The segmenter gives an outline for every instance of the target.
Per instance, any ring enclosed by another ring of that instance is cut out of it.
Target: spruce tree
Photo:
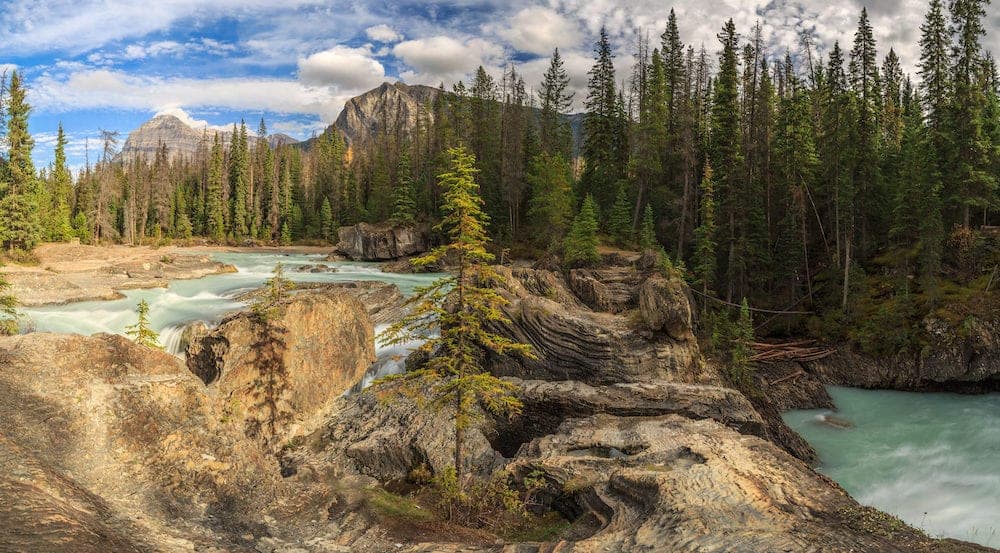
[[[230,167],[229,186],[232,191],[231,200],[231,223],[230,234],[234,240],[241,241],[250,235],[250,212],[247,207],[251,200],[249,186],[250,188],[249,161],[246,128],[244,121],[238,129],[234,124],[232,140],[230,147]]]
[[[149,318],[150,307],[146,300],[142,298],[137,307],[138,319],[136,323],[126,328],[125,333],[136,343],[140,345],[158,349],[163,349],[163,347],[159,342],[158,334],[152,329]]]
[[[597,209],[596,204],[592,196],[588,195],[585,199],[579,212],[576,216],[564,241],[564,264],[569,267],[594,264],[600,261],[597,232],[598,228]]]
[[[538,94],[540,111],[539,116],[539,139],[541,151],[552,157],[559,155],[566,159],[572,155],[571,148],[571,133],[565,115],[571,107],[574,94],[568,91],[570,80],[564,67],[564,63],[557,47],[552,54],[549,66],[543,78]]]
[[[409,152],[409,148],[404,148],[403,152],[400,157],[397,173],[397,185],[393,193],[393,204],[392,221],[401,225],[411,225],[415,222],[417,206],[414,187],[414,182]]]
[[[218,134],[216,134],[211,153],[206,194],[206,227],[209,237],[218,243],[224,243],[226,238],[225,225],[225,211],[227,207],[223,199],[223,158],[221,141]]]
[[[26,91],[19,73],[14,71],[11,78],[6,108],[7,120],[7,137],[8,153],[5,174],[0,179],[0,241],[8,250],[21,249],[30,250],[38,243],[42,234],[42,228],[39,217],[38,206],[39,185],[32,160],[31,152],[35,143],[28,130],[28,120],[31,109],[26,100]]]
[[[639,245],[644,250],[657,248],[659,245],[656,235],[654,216],[652,206],[647,204],[644,211],[644,215],[641,224],[639,234]]]
[[[58,127],[51,179],[50,200],[47,217],[48,224],[46,229],[49,239],[57,241],[67,241],[72,237],[73,233],[71,222],[71,204],[73,191],[72,178],[66,163],[65,147],[67,142],[61,122]]]
[[[582,155],[584,159],[584,171],[580,181],[581,195],[592,195],[600,209],[610,209],[614,199],[614,188],[623,175],[622,155],[625,138],[621,133],[620,123],[622,111],[615,83],[616,79],[610,42],[606,29],[602,28],[595,50],[595,64],[589,73],[588,94],[585,105],[586,112],[584,117]]]
[[[730,361],[729,374],[733,384],[739,389],[746,391],[750,389],[752,381],[752,362],[754,334],[753,322],[747,298],[743,298],[738,317],[734,330],[734,334],[730,348]]]
[[[492,413],[508,415],[519,412],[521,406],[512,385],[482,370],[477,361],[482,347],[499,355],[518,354],[530,356],[530,347],[492,333],[489,325],[508,322],[501,309],[507,302],[491,285],[502,282],[502,276],[490,265],[495,257],[486,250],[490,241],[486,229],[488,221],[476,181],[475,159],[465,148],[453,148],[448,151],[451,161],[450,170],[440,176],[440,186],[445,190],[442,221],[436,228],[447,236],[447,243],[414,260],[416,267],[437,264],[447,257],[455,263],[458,274],[445,277],[422,289],[409,302],[414,308],[411,314],[391,326],[382,336],[383,343],[398,344],[435,335],[432,330],[439,330],[438,336],[426,339],[420,350],[432,355],[420,369],[385,380],[395,381],[411,394],[418,393],[426,398],[426,405],[455,409],[454,465],[459,485],[464,485],[464,432],[483,419],[481,409]]]
[[[694,260],[694,274],[701,287],[702,294],[706,296],[710,294],[715,278],[717,264],[715,211],[716,207],[712,167],[706,163],[701,184],[701,199],[699,211],[700,224],[695,231],[695,240],[696,248]]]
[[[610,211],[608,230],[614,242],[620,246],[627,246],[632,240],[632,219],[631,206],[625,182],[619,183],[618,190],[615,201]]]
[[[336,239],[336,225],[334,220],[331,206],[328,199],[324,199],[320,211],[320,221],[321,235],[323,239],[329,242],[334,242]]]
[[[561,242],[573,217],[574,202],[571,187],[572,178],[570,166],[560,154],[551,155],[544,151],[532,158],[527,175],[531,194],[530,198],[528,216],[534,242],[538,245],[551,247]]]

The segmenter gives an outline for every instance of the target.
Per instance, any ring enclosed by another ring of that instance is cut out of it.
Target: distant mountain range
[[[438,88],[420,85],[409,85],[398,83],[384,83],[378,87],[348,100],[335,123],[326,129],[325,133],[338,131],[354,149],[363,149],[383,131],[408,135],[416,129],[423,111],[427,117],[433,117],[426,109],[441,92]],[[119,155],[126,159],[138,157],[152,158],[161,145],[165,146],[171,159],[195,157],[203,144],[209,147],[216,131],[191,127],[173,115],[159,115],[142,125],[128,136]],[[297,144],[307,150],[315,138],[299,141],[285,134],[272,134],[266,139],[272,147]],[[582,114],[567,116],[573,130],[574,142],[579,145],[582,123]],[[225,146],[231,141],[232,131],[218,131]],[[250,135],[251,144],[257,141],[256,135]]]

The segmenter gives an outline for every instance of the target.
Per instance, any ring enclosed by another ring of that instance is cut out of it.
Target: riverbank
[[[34,252],[37,262],[33,265],[8,264],[0,270],[11,284],[11,292],[22,306],[33,307],[64,304],[73,302],[121,299],[123,290],[167,287],[172,280],[190,280],[212,275],[235,272],[235,267],[212,259],[212,254],[221,252],[246,253],[258,252],[304,254],[329,253],[330,247],[300,246],[243,248],[220,246],[170,246],[158,247],[142,246],[132,247],[119,245],[101,246],[61,243],[39,245]]]

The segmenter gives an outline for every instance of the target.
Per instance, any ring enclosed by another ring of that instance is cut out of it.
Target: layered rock
[[[388,224],[380,225],[372,225],[364,222],[354,226],[340,227],[338,231],[339,241],[336,250],[354,261],[385,261],[398,259],[426,252],[430,246],[428,230],[424,227],[416,226],[401,226]]]
[[[663,320],[671,319],[674,337],[664,332],[646,332],[636,327],[632,318],[587,309],[579,300],[566,301],[566,296],[572,294],[558,275],[544,270],[500,268],[505,280],[502,293],[510,303],[503,308],[511,323],[495,325],[497,332],[516,341],[530,344],[537,359],[486,355],[486,366],[495,374],[524,378],[550,380],[577,380],[590,384],[609,384],[623,382],[662,380],[677,382],[718,384],[719,376],[701,363],[697,342],[690,330],[690,325],[669,314],[662,315]]]
[[[497,449],[509,457],[514,457],[519,446],[535,438],[555,433],[565,420],[584,418],[599,414],[609,414],[623,416],[652,416],[670,414],[678,414],[691,419],[713,419],[742,433],[765,437],[765,423],[743,395],[732,389],[710,386],[673,383],[661,381],[641,383],[623,383],[606,386],[591,386],[577,381],[524,381],[508,378],[517,388],[517,396],[523,404],[522,412],[514,418],[498,418],[494,421],[491,441]]]
[[[216,328],[190,345],[187,351],[187,367],[227,402],[227,416],[242,420],[249,434],[270,441],[275,437],[287,435],[290,426],[302,424],[302,414],[314,413],[333,397],[337,397],[361,379],[375,358],[373,325],[363,304],[347,293],[326,291],[296,294],[274,308],[274,313],[267,317],[245,312],[230,316]]]
[[[509,468],[523,476],[542,473],[549,485],[537,498],[574,521],[574,532],[583,538],[549,545],[550,550],[587,552],[622,551],[772,552],[776,551],[885,552],[936,551],[981,551],[976,545],[936,542],[894,519],[861,507],[842,490],[774,445],[755,436],[743,435],[712,420],[691,420],[674,414],[660,417],[621,417],[599,415],[565,422],[554,434],[536,439],[524,447]]]

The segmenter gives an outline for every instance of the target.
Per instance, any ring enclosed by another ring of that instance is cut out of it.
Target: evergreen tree
[[[11,78],[6,108],[7,120],[7,137],[8,153],[5,174],[0,177],[0,241],[8,250],[21,249],[31,250],[41,238],[42,230],[38,210],[39,187],[31,155],[34,143],[28,129],[28,120],[30,108],[26,100],[26,92],[19,73],[14,71]]]
[[[655,248],[659,246],[656,233],[653,210],[651,205],[647,204],[639,231],[639,245],[644,250]]]
[[[749,390],[752,382],[751,377],[754,335],[753,322],[748,302],[745,297],[742,301],[734,332],[730,353],[731,357],[729,372],[731,381],[738,389]]]
[[[618,187],[618,192],[614,203],[611,209],[608,226],[609,233],[616,244],[620,246],[627,246],[632,240],[632,219],[631,206],[626,188],[625,183],[620,183]]]
[[[175,193],[174,207],[175,211],[175,222],[173,235],[178,238],[187,241],[191,240],[193,233],[193,227],[188,214],[186,199],[186,195],[181,187],[178,187]]]
[[[574,202],[571,187],[571,170],[568,164],[560,154],[552,155],[544,151],[532,158],[527,177],[531,193],[528,215],[535,243],[542,246],[551,246],[560,243],[573,217]]]
[[[597,209],[593,197],[588,195],[585,199],[579,212],[576,216],[564,241],[564,264],[570,267],[581,265],[593,264],[600,261],[600,256],[597,249],[598,245],[597,232],[598,228]]]
[[[0,274],[0,335],[12,335],[17,334],[19,327],[18,321],[19,315],[17,308],[18,303],[16,297],[10,294],[9,291],[11,286],[9,282],[4,279],[2,274]]]
[[[130,337],[136,343],[143,346],[159,349],[163,349],[163,347],[159,342],[158,334],[152,329],[149,318],[150,307],[146,300],[142,299],[137,306],[138,320],[135,324],[126,328],[126,335]]]
[[[586,111],[584,118],[582,155],[584,159],[584,171],[580,181],[581,196],[592,195],[600,209],[609,209],[614,199],[613,191],[623,175],[623,167],[621,163],[622,150],[625,146],[620,126],[622,107],[616,90],[613,57],[607,31],[602,27],[599,40],[595,48],[596,61],[589,73],[588,94],[585,105]]]
[[[205,227],[210,238],[219,243],[223,243],[226,237],[225,226],[225,214],[226,207],[223,197],[223,163],[222,148],[219,136],[216,134],[211,152],[206,195],[206,222]]]
[[[716,241],[715,237],[716,231],[715,212],[716,206],[712,167],[706,163],[701,184],[701,199],[699,211],[700,224],[695,231],[695,240],[696,246],[694,272],[697,281],[701,286],[702,292],[705,296],[709,295],[715,278],[717,263]]]
[[[320,225],[322,238],[329,242],[334,242],[336,238],[336,226],[329,201],[330,200],[324,199],[320,212]]]
[[[539,120],[539,138],[541,151],[552,157],[558,155],[567,160],[572,154],[571,149],[571,132],[564,115],[568,112],[571,107],[574,94],[568,91],[570,80],[557,47],[552,54],[549,66],[543,78],[538,94],[540,107]]]
[[[70,172],[66,164],[65,148],[67,141],[61,122],[58,127],[54,157],[54,163],[51,175],[50,203],[48,208],[46,233],[48,238],[55,241],[67,241],[73,236],[73,229],[71,223],[72,179]]]
[[[280,235],[280,244],[284,246],[291,245],[293,240],[290,224],[286,220],[286,222],[282,224]]]
[[[502,276],[490,265],[495,257],[487,251],[489,240],[486,229],[488,221],[475,179],[475,159],[463,148],[450,149],[451,170],[440,176],[440,186],[446,190],[442,209],[445,215],[437,228],[449,238],[447,243],[414,260],[416,266],[435,264],[448,257],[457,265],[457,275],[445,277],[419,292],[409,303],[415,307],[412,313],[389,328],[382,338],[385,343],[396,344],[427,337],[433,329],[439,329],[439,336],[427,339],[420,349],[432,355],[420,369],[387,379],[399,382],[413,393],[427,394],[428,404],[435,407],[449,406],[454,409],[455,422],[454,465],[459,484],[464,482],[464,432],[481,419],[480,407],[494,414],[513,414],[520,410],[521,404],[514,395],[512,385],[482,370],[477,361],[481,347],[500,355],[517,354],[531,356],[529,345],[514,342],[491,332],[488,325],[508,322],[501,309],[507,301],[490,284],[502,282]]]
[[[397,185],[393,194],[393,206],[392,219],[395,223],[403,225],[410,225],[415,222],[416,210],[417,206],[409,152],[409,148],[404,148],[400,158],[397,173]]]
[[[260,321],[265,322],[273,320],[277,315],[277,305],[289,296],[289,292],[295,288],[294,283],[285,277],[283,264],[279,262],[275,266],[270,277],[265,281],[263,289],[256,297],[251,304],[251,310]]]
[[[244,121],[239,128],[234,125],[232,140],[230,147],[230,167],[229,186],[232,191],[231,200],[231,215],[230,234],[233,239],[240,241],[249,236],[251,230],[249,205],[251,201],[250,189],[249,161],[246,126]]]

